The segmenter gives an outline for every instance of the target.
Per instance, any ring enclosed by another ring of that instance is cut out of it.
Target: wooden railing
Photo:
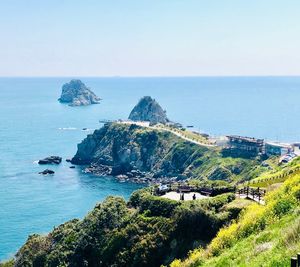
[[[237,189],[236,193],[240,195],[238,196],[245,195],[246,197],[247,198],[255,200],[258,200],[259,203],[262,200],[266,193],[266,190],[263,190],[258,187],[259,188],[252,188],[248,186],[246,187],[245,187]]]
[[[253,185],[261,183],[270,182],[274,181],[275,180],[283,179],[292,174],[300,173],[300,167],[295,167],[297,168],[291,169],[280,174],[271,176],[267,178],[262,178],[260,179],[247,182],[249,186],[250,185]]]
[[[165,194],[166,192],[175,191],[179,193],[184,192],[197,192],[203,195],[211,196],[215,196],[223,193],[227,193],[232,192],[232,193],[236,192],[236,187],[206,187],[191,185],[184,185],[175,183],[173,184],[169,184],[167,188],[163,190],[159,190],[159,188],[158,187],[154,189],[154,194],[159,195]]]

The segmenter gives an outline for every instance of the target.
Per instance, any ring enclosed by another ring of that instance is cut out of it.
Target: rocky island
[[[92,104],[99,104],[101,99],[93,92],[80,80],[76,80],[74,79],[67,83],[62,86],[62,91],[61,96],[58,100],[62,103],[67,103],[71,106],[84,106]]]
[[[129,115],[129,119],[133,121],[149,121],[151,125],[152,124],[160,123],[165,124],[170,120],[167,118],[166,111],[164,111],[157,101],[149,96],[144,96],[133,109]]]

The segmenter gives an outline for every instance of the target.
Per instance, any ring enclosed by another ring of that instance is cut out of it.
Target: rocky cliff
[[[224,158],[218,149],[203,147],[186,141],[168,132],[155,130],[134,125],[128,125],[114,123],[105,125],[105,126],[91,134],[78,145],[78,150],[72,161],[73,164],[84,165],[89,165],[85,171],[100,175],[112,175],[116,176],[121,175],[125,179],[137,179],[142,182],[153,181],[153,179],[170,179],[170,177],[207,179],[214,180],[223,180],[230,181],[234,179],[247,178],[246,172],[250,173],[250,166],[256,166],[259,164],[253,160]]]
[[[168,122],[169,121],[166,115],[166,113],[162,108],[156,101],[157,100],[153,99],[149,96],[146,96],[141,99],[140,100],[136,106],[134,107],[129,116],[129,119],[135,121],[148,121],[152,124],[158,123],[162,123],[164,124]]]
[[[83,106],[93,104],[98,104],[100,100],[101,99],[94,94],[89,88],[87,88],[85,84],[79,80],[71,80],[70,82],[63,85],[62,87],[62,91],[61,96],[58,100],[62,103],[67,103],[71,106]]]

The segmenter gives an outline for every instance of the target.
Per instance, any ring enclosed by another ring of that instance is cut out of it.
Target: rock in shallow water
[[[55,172],[54,171],[49,169],[45,169],[44,171],[38,173],[41,174],[45,175],[50,174],[54,174]]]
[[[60,164],[62,160],[62,158],[58,156],[49,156],[51,157],[47,157],[38,161],[38,164],[44,165],[47,164]]]

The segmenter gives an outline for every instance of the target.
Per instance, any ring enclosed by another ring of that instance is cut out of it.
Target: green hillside
[[[183,261],[177,260],[172,263],[170,267],[205,266],[266,266],[290,266],[290,257],[296,255],[300,250],[300,173],[289,174],[283,185],[268,194],[266,198],[266,206],[254,204],[247,207],[242,213],[238,220],[234,221],[227,227],[222,228],[217,235],[206,248],[199,248],[189,253],[188,258]]]
[[[103,202],[99,204],[82,220],[74,219],[57,227],[47,235],[31,235],[16,255],[14,262],[16,267],[42,266],[52,267],[65,266],[157,266],[171,263],[175,258],[182,257],[190,250],[202,244],[208,244],[221,227],[237,216],[239,209],[227,205],[235,199],[234,193],[225,194],[208,199],[183,202],[174,201],[151,195],[146,188],[135,192],[127,203],[121,197],[109,197]]]

